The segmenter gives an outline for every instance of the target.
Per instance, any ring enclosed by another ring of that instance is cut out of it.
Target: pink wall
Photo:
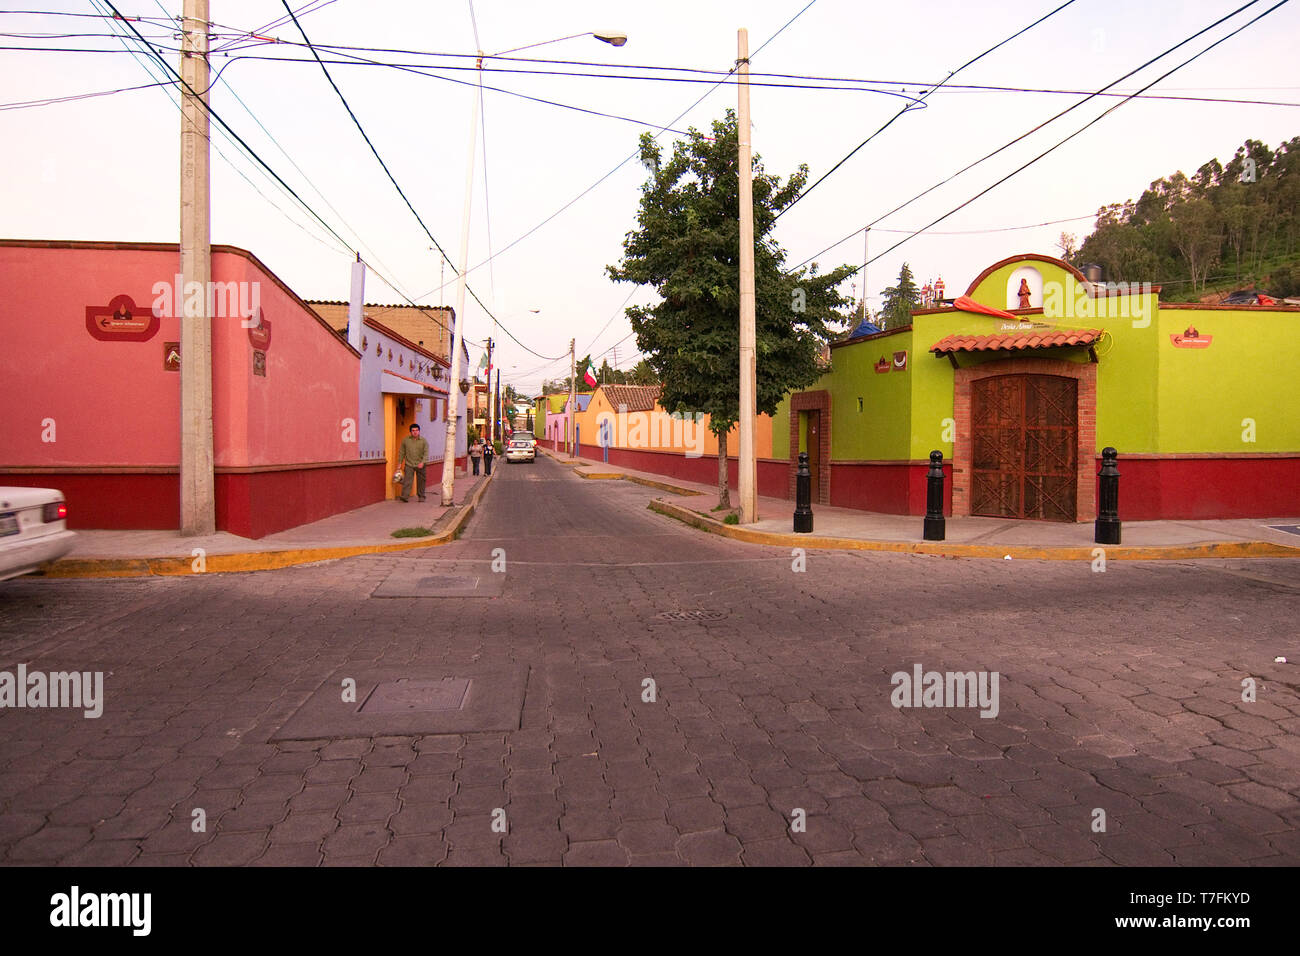
[[[72,528],[175,528],[178,522],[179,406],[180,373],[164,368],[165,343],[180,340],[176,298],[154,288],[159,282],[174,286],[180,256],[176,244],[79,243],[0,240],[0,325],[7,357],[0,382],[0,483],[62,488],[68,498]],[[304,468],[294,466],[357,461],[358,444],[343,442],[343,419],[358,417],[359,357],[249,253],[215,245],[212,259],[214,283],[244,283],[244,303],[258,302],[270,327],[265,376],[254,375],[254,344],[238,313],[213,317],[213,411],[218,527],[254,537],[383,499],[383,468],[357,466]],[[93,315],[94,335],[88,327],[87,309],[103,310],[124,294],[142,329],[124,338],[103,330]],[[53,420],[54,441],[42,441],[47,419]],[[259,467],[252,474],[226,471]]]
[[[180,340],[177,318],[162,318],[157,333],[147,341],[99,341],[86,328],[86,306],[107,306],[116,295],[130,295],[139,309],[150,310],[153,284],[174,274],[179,259],[175,247],[146,250],[33,248],[0,245],[0,324],[6,346],[5,374],[0,377],[0,408],[5,409],[0,437],[0,466],[87,465],[177,465],[179,458],[179,374],[163,371],[163,342]],[[56,442],[42,442],[42,419],[54,418]]]
[[[161,315],[156,333],[146,341],[99,340],[87,331],[86,308],[105,306],[124,293],[142,313],[152,310],[155,282],[173,283],[179,259],[175,245],[34,244],[0,244],[0,317],[9,361],[0,382],[0,407],[7,409],[0,437],[0,466],[178,465],[179,459],[179,372],[164,370],[164,343],[180,341],[178,317]],[[221,467],[354,460],[358,446],[342,442],[342,419],[357,417],[359,358],[249,256],[214,246],[213,281],[257,283],[262,309],[272,328],[265,377],[253,375],[253,347],[239,317],[213,318],[214,462]],[[42,442],[43,419],[55,420],[55,442]]]

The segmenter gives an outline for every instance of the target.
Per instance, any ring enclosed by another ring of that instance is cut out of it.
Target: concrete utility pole
[[[486,375],[486,383],[488,387],[488,440],[491,444],[495,440],[495,416],[494,395],[492,391],[492,383],[493,363],[492,358],[494,343],[493,339],[489,337],[486,345],[488,360]]]
[[[756,469],[755,446],[756,411],[756,359],[754,245],[749,87],[749,58],[747,29],[738,30],[738,149],[740,257],[740,318],[739,337],[740,371],[738,479],[741,523],[753,523],[756,519]]]
[[[184,288],[176,290],[175,301],[189,300],[185,293],[195,282],[202,291],[199,315],[190,315],[187,307],[179,317],[181,347],[180,366],[180,532],[191,537],[215,532],[215,501],[212,402],[212,336],[209,294],[211,275],[210,240],[210,159],[208,99],[209,77],[208,54],[209,0],[185,0],[183,7],[181,68],[182,102],[180,181],[180,272]]]
[[[479,88],[472,93],[472,115],[463,206],[462,228],[456,289],[456,304],[453,322],[451,381],[448,391],[446,441],[443,462],[441,504],[445,507],[454,504],[454,476],[461,365],[461,353],[463,337],[463,323],[470,224],[472,207],[472,196],[482,79],[482,54],[480,50],[477,75]]]
[[[864,228],[864,247],[863,266],[861,272],[862,295],[861,306],[861,319],[866,320],[868,316],[867,307],[867,273],[868,251],[869,235],[870,225]]]
[[[569,457],[575,457],[576,397],[576,339],[571,339],[570,351],[571,355],[571,385],[570,390],[567,435],[569,447]]]

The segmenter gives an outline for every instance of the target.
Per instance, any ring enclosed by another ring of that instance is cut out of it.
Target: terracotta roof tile
[[[936,354],[947,354],[957,352],[996,351],[1011,351],[1076,346],[1090,346],[1096,343],[1103,334],[1103,330],[1091,329],[1082,330],[1068,329],[1035,329],[1012,332],[983,335],[954,334],[939,340],[929,350]]]
[[[606,385],[602,387],[607,399],[616,411],[625,405],[628,411],[632,412],[653,411],[662,386],[639,385]]]

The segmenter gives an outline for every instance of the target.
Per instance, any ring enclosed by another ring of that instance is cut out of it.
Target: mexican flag
[[[592,369],[592,367],[589,362],[583,376],[584,382],[589,386],[594,388],[597,385],[598,381]]]

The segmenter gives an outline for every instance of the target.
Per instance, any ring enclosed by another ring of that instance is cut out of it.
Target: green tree
[[[626,309],[644,359],[662,383],[661,404],[668,412],[706,412],[718,441],[719,507],[730,507],[727,479],[727,433],[739,416],[739,219],[738,135],[735,114],[729,110],[724,118],[713,123],[710,137],[692,128],[666,161],[649,133],[641,137],[640,160],[650,174],[642,189],[636,230],[626,235],[622,263],[606,268],[612,280],[652,286],[662,299],[656,306]],[[808,386],[819,377],[818,352],[830,335],[827,325],[844,321],[838,310],[848,303],[836,289],[854,269],[846,265],[819,276],[816,268],[785,272],[785,252],[771,236],[775,217],[793,202],[808,180],[805,165],[783,182],[765,171],[758,156],[753,157],[756,331],[756,411],[772,414],[788,391]]]
[[[915,283],[909,264],[904,262],[900,271],[897,285],[886,288],[883,293],[883,300],[880,315],[884,329],[896,329],[911,324],[911,311],[920,306],[920,292]]]

